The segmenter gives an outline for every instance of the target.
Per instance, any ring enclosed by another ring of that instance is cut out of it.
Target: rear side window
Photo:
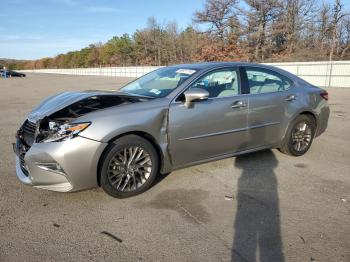
[[[289,89],[292,85],[292,81],[276,72],[267,69],[251,67],[246,67],[246,71],[250,92],[252,94],[268,93],[284,91]]]

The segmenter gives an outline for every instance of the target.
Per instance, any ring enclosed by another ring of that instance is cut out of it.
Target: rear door
[[[249,91],[249,104],[248,127],[249,131],[247,132],[249,148],[253,148],[277,144],[281,139],[284,133],[285,128],[289,120],[289,114],[293,109],[293,104],[297,98],[297,97],[294,93],[292,81],[277,72],[260,67],[245,67],[246,76],[245,80]]]
[[[169,125],[170,147],[173,163],[176,168],[190,163],[224,155],[238,150],[245,146],[246,138],[247,120],[248,106],[247,95],[242,95],[240,89],[239,70],[236,68],[226,68],[209,72],[205,75],[191,84],[189,88],[202,88],[208,91],[210,95],[208,100],[195,102],[191,107],[186,107],[180,95],[179,98],[171,103],[169,111]]]

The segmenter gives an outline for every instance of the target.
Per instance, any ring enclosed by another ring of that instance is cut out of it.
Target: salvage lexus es
[[[118,91],[100,91],[66,92],[48,98],[31,112],[18,131],[14,148],[16,155],[16,174],[23,183],[39,188],[64,192],[82,190],[100,185],[111,196],[121,198],[138,194],[149,188],[157,175],[167,173],[183,167],[268,148],[277,148],[284,153],[295,156],[300,156],[307,152],[314,138],[324,132],[327,126],[330,111],[327,104],[328,93],[283,70],[265,65],[245,63],[205,63],[170,66],[156,70],[126,85]]]

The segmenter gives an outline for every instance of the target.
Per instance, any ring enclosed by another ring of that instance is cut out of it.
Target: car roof
[[[305,84],[310,85],[306,81],[291,73],[283,69],[270,65],[257,63],[243,62],[202,62],[204,63],[182,64],[172,65],[169,67],[173,67],[181,69],[181,68],[186,69],[192,69],[198,71],[204,71],[212,69],[217,69],[215,68],[234,66],[257,67],[274,71],[275,72],[279,73],[287,77],[297,83],[305,85]]]
[[[267,65],[255,63],[243,62],[204,62],[202,63],[184,64],[180,64],[172,65],[169,67],[184,68],[198,70],[214,69],[218,67],[235,66],[255,66],[267,68],[272,68],[272,67]]]

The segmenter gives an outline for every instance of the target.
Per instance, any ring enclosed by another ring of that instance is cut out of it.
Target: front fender
[[[90,121],[92,124],[80,134],[80,136],[101,142],[108,143],[125,134],[136,133],[146,134],[153,138],[151,142],[155,143],[158,148],[161,152],[161,157],[162,161],[161,166],[161,172],[164,173],[170,172],[172,169],[171,157],[168,148],[168,107],[164,106],[152,106],[145,108],[135,105],[134,107],[130,106],[124,106],[121,108],[108,109],[86,115],[83,117],[76,120],[79,121]]]

